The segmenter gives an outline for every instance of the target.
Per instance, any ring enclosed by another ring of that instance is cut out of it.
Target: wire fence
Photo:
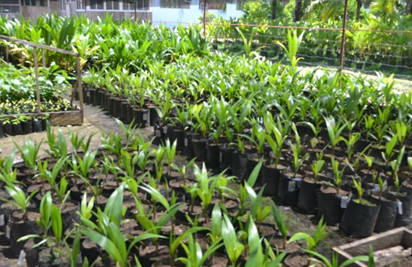
[[[284,44],[287,48],[287,31],[293,30],[304,34],[297,55],[302,58],[298,64],[311,66],[340,67],[340,61],[342,42],[342,28],[326,28],[273,25],[242,24],[236,23],[210,23],[205,26],[211,39],[214,49],[222,51],[234,52],[245,51],[249,48],[262,56],[272,60],[285,60],[285,52],[278,43]],[[395,73],[396,77],[412,80],[412,31],[390,30],[346,29],[346,35],[343,62],[343,68],[347,70],[355,70],[371,74],[376,72]]]

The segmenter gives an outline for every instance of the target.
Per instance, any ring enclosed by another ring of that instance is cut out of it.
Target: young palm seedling
[[[316,160],[311,163],[311,167],[314,177],[315,183],[317,183],[319,178],[319,175],[325,163],[325,161],[321,159],[317,159],[319,160]]]
[[[37,159],[38,155],[42,142],[36,144],[30,136],[29,139],[24,141],[22,146],[21,147],[14,143],[16,147],[20,153],[23,160],[28,167],[33,171],[37,171]]]
[[[343,179],[344,170],[346,169],[346,165],[342,170],[339,170],[339,161],[338,161],[333,158],[331,158],[331,162],[334,178],[334,183],[324,182],[330,186],[334,187],[338,195],[342,185]]]
[[[46,159],[43,163],[39,162],[38,166],[39,172],[38,176],[44,181],[42,182],[47,181],[48,183],[55,192],[61,204],[63,204],[68,196],[69,192],[66,193],[68,184],[66,178],[64,177],[61,178],[60,181],[57,181],[61,172],[65,169],[65,166],[67,162],[67,158],[60,158],[53,167],[52,171],[48,170],[48,162]]]
[[[216,250],[223,246],[223,243],[221,243],[221,238],[218,240],[212,243],[212,245],[207,247],[206,251],[203,252],[201,247],[199,243],[194,239],[192,234],[188,234],[188,244],[181,242],[181,245],[186,253],[186,257],[180,257],[176,259],[187,266],[200,267],[204,266],[209,257],[211,257]],[[211,260],[211,261],[213,265],[213,260]]]
[[[295,234],[290,238],[288,242],[292,242],[300,240],[305,239],[307,247],[307,249],[312,251],[317,245],[320,241],[327,237],[327,234],[325,230],[326,226],[326,223],[324,223],[323,216],[319,221],[317,226],[315,230],[312,235],[306,234],[308,233],[300,232]]]
[[[28,208],[33,197],[37,194],[38,190],[37,190],[33,192],[27,197],[21,188],[14,184],[10,184],[5,186],[5,188],[9,195],[11,196],[12,200],[7,199],[3,198],[0,198],[1,201],[6,202],[14,206],[19,209],[23,212],[23,218],[26,218]]]
[[[282,252],[280,255],[276,256],[271,247],[267,242],[266,238],[265,240],[267,252],[263,252],[262,240],[259,236],[258,230],[256,226],[251,217],[249,217],[248,228],[248,239],[249,257],[247,261],[245,266],[247,267],[260,266],[264,267],[273,266],[279,266],[285,257],[287,252]]]
[[[399,175],[398,175],[405,151],[405,146],[403,146],[400,151],[398,155],[397,159],[393,160],[390,164],[392,169],[392,176],[394,180],[394,184],[396,188],[397,192],[399,192],[400,191],[401,183],[399,179]]]
[[[231,266],[234,267],[238,266],[237,264],[238,260],[242,253],[245,248],[245,247],[242,243],[238,241],[238,238],[235,230],[229,218],[226,214],[223,214],[222,229],[222,235],[227,254],[231,263]]]
[[[82,229],[81,233],[104,249],[117,264],[122,267],[129,266],[128,259],[131,251],[137,243],[146,239],[159,238],[159,235],[145,232],[134,237],[127,238],[121,233],[120,229],[122,218],[123,206],[123,185],[122,185],[114,191],[110,197],[105,207],[104,211],[98,210],[95,215],[99,224],[96,224],[86,217],[81,216]]]
[[[280,211],[276,205],[274,204],[272,208],[273,214],[277,227],[280,232],[282,236],[283,245],[283,249],[286,249],[286,245],[288,232],[288,226],[284,220],[282,215]]]
[[[65,256],[65,252],[63,248],[65,239],[63,239],[63,225],[61,213],[60,209],[56,205],[52,203],[52,197],[49,191],[43,198],[41,202],[40,209],[40,218],[36,220],[36,221],[43,233],[43,237],[35,234],[25,236],[19,239],[19,241],[23,241],[32,238],[41,238],[41,241],[34,246],[37,247],[45,244],[52,249],[52,255],[57,259],[61,258]],[[49,236],[49,229],[51,229],[53,236]]]
[[[345,139],[341,136],[342,132],[346,129],[347,125],[348,124],[342,124],[339,120],[337,124],[334,117],[330,117],[329,118],[325,118],[325,121],[330,142],[332,151],[334,153],[336,145],[341,141]]]

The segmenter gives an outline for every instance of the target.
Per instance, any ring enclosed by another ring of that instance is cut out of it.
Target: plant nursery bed
[[[404,227],[400,227],[395,229],[349,243],[338,247],[334,247],[333,249],[339,256],[339,261],[342,262],[355,256],[368,254],[371,246],[373,247],[376,266],[392,266],[393,263],[396,267],[401,261],[401,266],[409,266],[412,262],[412,231]],[[349,266],[355,266],[366,267],[367,264],[360,262],[356,262]]]
[[[83,121],[82,115],[82,111],[77,107],[74,107],[74,110],[62,111],[47,112],[50,116],[50,124],[53,126],[82,125]],[[12,115],[2,116],[2,118],[12,119],[18,116],[24,115],[36,118],[43,115],[44,114],[30,113],[26,113],[24,114]]]

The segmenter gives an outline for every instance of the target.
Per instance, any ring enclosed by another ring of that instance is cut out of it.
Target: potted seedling
[[[278,196],[280,204],[291,206],[296,206],[298,198],[300,183],[301,185],[302,177],[300,173],[299,173],[304,162],[310,155],[307,153],[303,154],[303,150],[299,134],[297,132],[295,127],[293,127],[295,131],[295,143],[291,144],[291,148],[293,155],[293,163],[292,161],[293,170],[284,172],[279,181]]]
[[[268,112],[264,119],[266,128],[268,132],[266,135],[266,140],[271,150],[271,154],[268,159],[262,170],[263,174],[263,184],[265,184],[265,195],[271,196],[276,200],[278,197],[278,190],[279,180],[282,172],[286,167],[280,164],[282,150],[287,137],[284,133],[284,126],[279,122],[276,124],[271,114]]]
[[[35,233],[37,231],[35,219],[35,213],[29,211],[28,209],[34,196],[36,195],[38,191],[34,191],[27,197],[21,188],[14,184],[10,184],[5,186],[6,190],[12,199],[0,198],[1,202],[6,202],[12,205],[18,209],[11,213],[10,218],[6,227],[6,238],[9,239],[11,252],[13,255],[18,256],[20,252],[24,245],[24,243],[19,243],[18,240],[21,237],[31,233]]]
[[[333,225],[340,222],[343,212],[343,210],[347,205],[350,200],[348,196],[347,192],[341,189],[342,185],[344,172],[347,166],[339,170],[339,162],[333,158],[331,158],[331,162],[333,175],[333,179],[332,182],[324,181],[324,185],[321,186],[318,197],[318,216],[324,216],[325,222],[329,225]]]
[[[336,124],[336,122],[335,118],[331,117],[327,117],[329,118],[325,118],[325,122],[329,139],[330,143],[330,146],[333,154],[335,154],[335,151],[336,147],[340,141],[344,140],[342,136],[342,132],[346,129],[347,125],[348,124],[342,124],[342,122],[340,119]]]
[[[252,126],[251,133],[251,137],[244,135],[245,139],[249,141],[254,147],[254,151],[248,153],[247,160],[246,168],[245,177],[249,177],[250,174],[253,170],[259,163],[264,161],[265,144],[266,138],[266,134],[262,126],[255,120],[251,121]],[[262,175],[259,171],[259,177],[257,181],[257,186],[262,186],[263,182],[262,179]]]
[[[354,177],[352,180],[357,192],[357,199],[352,199],[349,203],[343,215],[342,220],[340,224],[340,228],[346,233],[353,236],[358,237],[366,237],[371,235],[374,229],[377,217],[378,217],[380,207],[373,203],[363,198],[365,190],[362,186],[362,180],[357,181]]]
[[[282,250],[286,250],[287,249],[286,244],[287,246],[287,241],[289,225],[286,223],[279,209],[276,205],[273,205],[272,208],[273,216],[277,227],[279,232],[280,232],[282,239]]]
[[[310,251],[314,251],[319,242],[326,238],[327,234],[325,230],[326,228],[326,222],[325,224],[323,218],[321,218],[318,223],[316,228],[312,235],[309,234],[304,232],[299,232],[294,234],[288,241],[288,243],[294,242],[300,240],[305,240],[306,242],[306,249]],[[284,262],[286,263],[284,264],[292,264],[296,259],[305,260],[307,256],[305,253],[300,252],[296,252],[288,255]]]
[[[322,184],[319,180],[319,175],[325,163],[323,159],[323,153],[317,155],[317,159],[312,162],[310,166],[313,174],[313,178],[311,177],[305,177],[302,182],[299,193],[298,202],[298,207],[304,211],[310,214],[314,214],[317,210],[318,206],[317,197],[317,192],[320,188]]]

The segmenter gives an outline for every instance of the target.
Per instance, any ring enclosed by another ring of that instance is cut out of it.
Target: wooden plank
[[[44,112],[42,114],[34,113],[26,113],[14,114],[4,115],[0,115],[0,119],[13,119],[17,117],[22,115],[34,117],[38,117],[48,114],[51,116],[55,114],[61,115],[62,114],[71,113],[75,113],[80,112],[80,108],[79,110],[77,106],[76,109],[77,110],[62,111]]]
[[[50,115],[51,119],[51,125],[54,126],[58,126],[77,125],[82,125],[83,119],[82,114],[80,110],[76,110],[78,111],[69,111],[62,113],[54,113]]]
[[[30,46],[41,49],[45,49],[51,51],[57,52],[73,56],[79,56],[78,54],[67,50],[62,49],[49,46],[41,44],[33,43],[25,40],[17,39],[2,35],[0,35],[0,39],[2,39],[8,41]]]
[[[412,231],[404,227],[400,227],[392,230],[359,240],[338,247],[334,247],[333,251],[337,253],[339,257],[339,262],[342,262],[353,257],[361,255],[368,255],[370,246],[372,246],[375,251],[381,250],[396,246],[401,245],[406,248],[412,247]],[[364,267],[368,266],[361,262],[356,262],[353,264],[349,266],[352,266]]]

